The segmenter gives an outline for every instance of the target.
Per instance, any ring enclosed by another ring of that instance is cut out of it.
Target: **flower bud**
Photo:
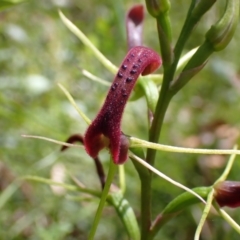
[[[156,18],[160,16],[160,15],[169,11],[171,6],[170,1],[168,0],[146,0],[146,3],[148,11],[152,16]]]
[[[232,38],[236,28],[238,22],[239,12],[239,0],[229,0],[227,1],[226,2],[226,6],[225,11],[221,19],[214,25],[209,30],[206,35],[206,40],[210,42],[215,51],[219,51],[225,48],[229,43]]]
[[[191,14],[191,23],[195,24],[193,25],[197,24],[197,23],[208,10],[213,6],[216,1],[217,0],[198,0],[200,1],[195,1],[195,5],[196,4]]]
[[[221,208],[222,207],[226,206],[231,208],[235,208],[240,206],[240,182],[234,181],[222,181],[224,182],[220,182],[214,186],[215,190],[215,194],[214,198]]]

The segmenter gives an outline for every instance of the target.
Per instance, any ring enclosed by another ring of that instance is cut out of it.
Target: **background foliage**
[[[71,149],[64,153],[59,153],[59,146],[44,141],[22,138],[20,134],[31,134],[43,136],[63,141],[72,133],[84,133],[86,126],[56,84],[60,81],[70,92],[81,108],[92,119],[101,105],[107,91],[106,87],[89,80],[81,74],[81,69],[85,69],[108,81],[112,81],[113,76],[103,68],[93,55],[62,23],[56,11],[60,8],[114,64],[119,65],[126,54],[125,13],[135,2],[128,0],[117,1],[105,0],[70,0],[50,0],[26,2],[4,10],[0,14],[0,133],[0,239],[85,239],[90,227],[99,201],[82,194],[66,193],[58,194],[49,186],[32,182],[20,181],[21,176],[34,175],[50,178],[56,175],[56,167],[66,172],[65,182],[71,182],[69,174],[75,176],[84,184],[90,187],[100,189],[93,163],[83,150]],[[204,70],[199,74],[179,93],[174,97],[167,114],[161,139],[161,143],[179,146],[214,148],[231,148],[239,126],[240,99],[239,60],[240,51],[239,44],[240,36],[239,25],[234,38],[225,50],[212,56]],[[159,153],[156,167],[165,173],[189,187],[211,185],[221,173],[225,163],[226,157],[201,156],[171,153]],[[202,206],[198,205],[189,209],[165,226],[161,232],[162,239],[191,239],[201,215]],[[127,134],[146,139],[147,127],[146,105],[144,99],[129,103],[125,111],[122,130]],[[97,239],[127,239],[120,221],[112,208],[107,207],[97,232]],[[201,239],[239,239],[238,235],[221,219],[213,211],[204,229]],[[158,178],[154,178],[154,205],[156,214],[172,199],[183,191]],[[186,52],[202,42],[206,31],[222,12],[224,3],[219,2],[204,18],[195,30],[186,47]],[[139,180],[131,162],[127,161],[126,166],[127,198],[137,212],[139,204]],[[171,17],[173,26],[173,39],[177,39],[190,1],[172,1]],[[144,44],[154,49],[159,50],[155,21],[147,13],[144,31]],[[239,180],[240,164],[237,160],[230,175],[231,180]],[[239,224],[240,210],[228,211]],[[100,159],[108,159],[107,152],[103,152]],[[107,160],[104,164],[107,170]]]

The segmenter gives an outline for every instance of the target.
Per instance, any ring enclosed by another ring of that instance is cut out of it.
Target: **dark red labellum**
[[[123,111],[127,101],[132,91],[137,79],[141,73],[145,75],[155,71],[161,64],[161,59],[159,55],[151,49],[141,46],[134,47],[130,50],[120,66],[121,74],[118,72],[110,89],[103,105],[100,111],[87,130],[84,139],[84,143],[87,153],[94,158],[96,157],[101,149],[105,147],[109,148],[113,159],[116,164],[120,164],[126,161],[127,155],[120,153],[121,149],[121,131],[120,127]],[[124,158],[121,157],[124,155]]]

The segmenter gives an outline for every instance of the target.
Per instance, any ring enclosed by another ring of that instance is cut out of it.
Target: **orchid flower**
[[[105,147],[109,148],[113,160],[115,164],[123,164],[127,159],[128,143],[128,139],[121,131],[120,125],[124,108],[129,97],[140,74],[145,75],[149,74],[156,70],[161,64],[161,59],[159,55],[151,49],[142,46],[138,46],[130,49],[130,50],[123,61],[118,72],[117,73],[106,98],[105,102],[97,116],[90,125],[87,130],[84,139],[85,149],[90,156],[94,158],[98,155],[99,151]]]

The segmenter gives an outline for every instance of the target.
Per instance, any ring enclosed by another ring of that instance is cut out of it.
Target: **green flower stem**
[[[207,0],[198,1],[198,6],[196,0],[193,0],[188,12],[188,14],[182,30],[173,52],[174,56],[174,61],[169,65],[170,61],[167,61],[172,57],[166,58],[166,64],[164,66],[164,75],[159,98],[157,103],[153,121],[151,127],[149,131],[149,142],[158,143],[164,118],[169,104],[171,99],[176,92],[172,91],[171,93],[169,90],[170,85],[174,77],[179,60],[185,44],[189,37],[193,29],[196,24],[200,19],[205,12],[214,4],[215,0],[205,2]],[[144,212],[142,212],[142,218],[145,219],[146,215],[143,213],[149,214],[151,207],[151,173],[148,180],[148,185],[144,186],[142,190],[149,198],[144,207]],[[152,149],[148,149],[147,152],[146,160],[149,164],[153,166],[154,164],[156,154],[156,150]],[[163,36],[163,41],[160,40],[161,49],[164,45],[168,47],[169,42],[166,42],[166,37]],[[149,219],[146,219],[145,222],[143,232],[150,231],[147,228]],[[161,23],[159,19],[158,27],[159,33],[159,38],[164,34],[159,27]],[[166,49],[169,51],[169,48]],[[149,0],[147,2],[148,5]],[[173,53],[169,53],[170,55]]]
[[[135,155],[130,155],[132,158],[133,159],[139,162],[144,166],[149,169],[149,170],[165,180],[169,182],[175,186],[180,188],[190,193],[196,197],[204,203],[206,203],[204,199],[192,190],[188,188],[180,183],[174,180],[158,170],[147,163],[142,159]]]
[[[207,200],[207,204],[206,204],[201,218],[195,234],[194,239],[195,240],[199,240],[200,234],[202,230],[203,226],[205,222],[209,212],[212,205],[212,203],[214,195],[214,189],[212,189],[208,195]]]
[[[109,190],[114,177],[114,175],[116,171],[117,167],[111,159],[109,160],[110,164],[108,173],[106,181],[102,194],[98,208],[95,216],[91,230],[89,235],[88,240],[93,240],[99,223],[102,213],[106,200],[108,196]]]
[[[160,144],[147,141],[133,137],[131,137],[129,138],[130,142],[130,146],[135,148],[139,147],[143,148],[147,148],[157,150],[170,152],[198,154],[213,154],[211,155],[217,154],[217,155],[221,154],[225,155],[229,155],[233,154],[240,155],[240,150],[236,149],[237,148],[231,149],[202,149],[190,148],[178,147]]]
[[[172,40],[172,32],[171,23],[169,15],[169,10],[170,12],[171,5],[169,0],[146,0],[146,4],[148,11],[156,20],[159,40],[162,56],[163,62],[163,66],[169,66],[172,62],[173,57],[171,44]]]
[[[187,18],[184,25],[181,33],[174,50],[174,61],[170,66],[166,65],[165,65],[164,69],[164,73],[163,82],[161,88],[160,97],[159,97],[154,116],[154,119],[150,130],[149,137],[149,141],[152,142],[158,142],[162,125],[167,108],[170,101],[173,95],[173,94],[169,93],[169,87],[170,83],[173,79],[184,45],[190,35],[192,30],[196,23],[192,24],[189,20],[191,13],[195,6],[196,2],[197,1],[192,1],[192,3],[189,10]],[[148,163],[153,164],[154,162],[155,157],[156,153],[155,150],[148,150],[147,155],[147,159],[146,159]],[[160,37],[161,33],[159,33]]]
[[[191,31],[194,26],[195,25],[191,26],[191,24],[190,20],[191,14],[195,6],[197,1],[196,0],[192,0],[191,4],[189,8],[187,16],[184,24],[179,37],[175,46],[174,51],[174,59],[175,59],[173,64],[172,65],[172,71],[173,69],[175,73],[175,71],[176,67],[181,55],[183,49],[187,40],[189,37],[191,33]]]
[[[240,230],[240,226],[234,222],[234,220],[229,217],[225,212],[221,210],[217,204],[216,205],[215,201],[213,202],[214,198],[214,195],[215,191],[213,186],[212,189],[210,193],[208,194],[207,203],[206,205],[200,221],[195,234],[194,240],[199,240],[201,231],[203,227],[205,221],[212,205],[212,202],[214,203],[213,205],[220,215],[236,230],[240,233],[239,230]],[[214,184],[215,185],[220,182],[225,180],[227,177],[232,167],[236,157],[236,154],[232,154],[223,173],[222,174]],[[237,146],[235,146],[234,149],[235,151],[237,148]]]
[[[75,108],[79,114],[88,125],[90,125],[91,121],[79,108],[73,98],[63,85],[62,86],[59,82],[58,85],[60,88],[64,93],[70,102]]]
[[[56,182],[49,179],[44,178],[36,176],[29,175],[22,177],[22,179],[26,180],[37,181],[35,182],[46,183],[44,184],[59,186],[69,191],[79,192],[80,191],[84,193],[85,193],[89,194],[93,196],[100,197],[100,193],[101,192],[90,189],[78,186],[62,183]]]
[[[193,194],[188,192],[184,192],[172,200],[164,209],[161,214],[159,214],[153,223],[151,227],[151,230],[149,240],[152,240],[161,228],[168,222],[175,217],[185,209],[190,206],[191,206],[200,202],[199,198],[196,198]],[[209,192],[211,191],[212,187],[199,187],[197,188],[191,189],[200,196],[205,199],[207,198]]]
[[[93,44],[84,34],[84,33],[79,30],[70,20],[66,18],[64,14],[60,11],[59,10],[59,14],[61,19],[67,28],[80,39],[83,43],[85,45],[92,50],[93,53],[96,57],[106,68],[107,69],[114,74],[116,74],[118,70],[118,68],[107,59]]]
[[[124,194],[126,189],[126,185],[125,174],[125,170],[124,165],[119,165],[119,183],[122,194]]]
[[[186,19],[179,37],[175,47],[174,50],[174,62],[171,70],[175,71],[183,49],[187,41],[191,34],[193,29],[201,18],[212,6],[216,1],[217,0],[200,0],[198,4],[197,2],[199,1],[193,0],[192,1]]]
[[[207,41],[205,41],[198,49],[196,52],[187,64],[182,71],[182,72],[178,78],[174,81],[171,82],[170,90],[170,94],[173,96],[174,95],[184,86],[189,82],[189,80],[203,68],[208,58],[214,51],[214,50],[211,44]]]
[[[155,113],[154,114],[154,118],[149,133],[149,141],[152,142],[158,142],[161,128],[163,123],[164,116],[171,98],[167,98],[164,94],[168,93],[163,91],[168,89],[168,82],[165,80],[167,75],[165,73],[164,75],[163,84],[162,84],[160,96],[157,104]],[[142,184],[142,197],[142,240],[147,240],[149,236],[150,229],[151,223],[149,223],[151,218],[151,206],[152,196],[151,185],[152,175],[150,172],[150,176],[145,180],[147,184]],[[146,160],[149,164],[153,166],[156,154],[156,150],[150,149],[148,149],[147,152]],[[167,67],[166,68],[165,66],[164,71],[166,71]]]
[[[144,181],[147,177],[148,179],[149,174],[150,174],[148,170],[148,169],[138,162],[134,160],[134,157],[133,159],[131,153],[129,156],[133,163],[139,175],[141,181]],[[135,148],[130,146],[130,151],[135,155],[141,158],[141,159],[145,159],[145,156],[142,148]]]
[[[129,156],[133,163],[139,175],[141,183],[141,234],[141,240],[147,240],[148,238],[150,228],[151,224],[151,191],[149,191],[151,188],[151,174],[146,167],[145,167],[140,163],[137,161],[135,161],[135,157],[134,156],[130,154]],[[130,148],[131,152],[143,159],[145,159],[144,153],[143,153],[142,149],[138,148]]]
[[[157,143],[159,141],[159,137],[164,118],[167,108],[171,99],[171,97],[168,93],[169,83],[165,79],[168,77],[167,74],[164,74],[163,85],[162,83],[160,95],[157,103],[153,121],[149,132],[149,142]],[[154,161],[156,153],[156,150],[152,149],[148,149],[147,154],[146,160],[149,164],[154,165]],[[172,74],[173,76],[173,73],[169,73]]]
[[[148,239],[151,225],[151,218],[152,220],[151,211],[151,193],[151,182],[152,178],[151,173],[148,178],[145,179],[145,181],[141,181],[141,240],[146,240]]]
[[[84,148],[84,146],[83,145],[79,145],[67,143],[66,142],[58,141],[57,140],[45,137],[32,135],[21,135],[22,137],[27,138],[31,138],[38,139],[50,142],[63,146],[71,147],[80,148]]]
[[[105,80],[98,77],[84,69],[82,70],[82,74],[91,80],[97,82],[101,84],[109,87],[110,85],[111,87],[111,83]]]
[[[173,56],[171,44],[172,38],[171,25],[169,15],[167,11],[166,13],[162,14],[158,17],[156,18],[157,22],[158,35],[159,39],[163,63],[163,67],[168,66],[172,63],[173,59]]]
[[[213,205],[214,207],[222,218],[227,222],[228,222],[231,227],[237,232],[240,234],[240,227],[226,212],[218,206],[218,204],[214,201],[213,200]]]
[[[234,154],[232,154],[230,158],[224,171],[220,177],[215,181],[214,185],[218,184],[220,182],[225,181],[232,167],[236,157],[236,153]],[[234,146],[234,150],[237,150],[237,146],[238,145]]]

